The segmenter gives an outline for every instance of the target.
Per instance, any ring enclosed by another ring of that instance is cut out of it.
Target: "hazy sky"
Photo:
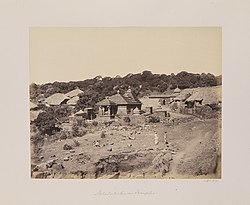
[[[89,28],[73,27],[69,28],[57,27],[53,28],[41,27],[36,28],[30,28],[30,82],[41,83],[60,81],[69,81],[82,80],[100,75],[113,77],[117,75],[123,76],[129,73],[138,73],[148,69],[154,73],[164,74],[177,73],[184,70],[189,72],[200,73],[210,73],[217,75],[222,74],[222,39],[221,28],[217,27],[205,27],[199,28],[183,27],[148,27],[98,28]]]

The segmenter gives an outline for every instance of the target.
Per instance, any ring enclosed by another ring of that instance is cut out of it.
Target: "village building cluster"
[[[118,89],[117,94],[111,96],[107,96],[106,98],[96,104],[99,106],[99,116],[103,117],[107,116],[108,117],[113,118],[117,115],[137,114],[140,114],[140,112],[142,104],[138,99],[132,92],[131,88],[129,87],[127,91],[122,95],[120,93]]]
[[[208,87],[181,89],[177,86],[174,90],[168,89],[164,93],[145,96],[139,99],[135,96],[131,87],[129,86],[127,91],[123,94],[118,90],[116,94],[110,96],[106,96],[103,100],[97,102],[98,111],[93,108],[89,107],[75,113],[70,117],[82,117],[92,121],[96,117],[102,120],[107,120],[114,119],[119,116],[149,114],[157,114],[167,118],[170,112],[177,112],[185,114],[195,114],[200,112],[204,106],[212,107],[213,106],[221,107],[222,98],[221,93],[221,86]],[[56,93],[39,102],[47,106],[56,106],[65,104],[73,108],[75,107],[79,99],[79,95],[85,92],[77,88],[65,94],[61,93]],[[36,104],[30,102],[30,111],[31,121],[35,120],[41,111]]]

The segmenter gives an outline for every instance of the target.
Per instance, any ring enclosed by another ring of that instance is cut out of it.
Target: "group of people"
[[[154,135],[155,145],[159,144],[159,138],[157,133],[156,130]],[[164,143],[167,144],[168,144],[167,137],[167,133],[165,130],[164,134],[163,139],[164,137]]]

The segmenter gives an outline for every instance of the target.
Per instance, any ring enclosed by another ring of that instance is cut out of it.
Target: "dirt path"
[[[170,177],[171,175],[175,176],[178,175],[177,166],[185,160],[186,155],[190,155],[190,154],[195,152],[195,148],[203,141],[201,133],[199,135],[195,135],[195,138],[188,142],[183,150],[176,153],[173,158],[173,163],[171,165],[171,169],[169,173]],[[210,132],[206,132],[205,135],[210,135]]]
[[[191,164],[196,162],[196,167],[200,167],[201,171],[205,167],[210,166],[209,162],[211,163],[211,167],[215,166],[214,163],[215,154],[216,150],[217,143],[218,131],[216,128],[217,122],[216,120],[211,120],[206,123],[205,126],[203,124],[193,127],[192,132],[186,132],[182,140],[178,141],[177,146],[181,148],[173,157],[173,160],[171,164],[171,168],[169,173],[166,175],[171,178],[172,177],[174,178],[180,174],[180,167],[189,170],[188,166],[189,167],[195,166]],[[206,166],[204,164],[208,161]]]

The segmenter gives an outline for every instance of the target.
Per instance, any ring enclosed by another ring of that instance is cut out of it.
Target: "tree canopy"
[[[40,96],[44,96],[45,98],[57,92],[62,93],[66,93],[76,88],[77,87],[85,92],[80,96],[80,100],[78,104],[78,108],[83,107],[93,106],[97,102],[107,96],[113,95],[118,90],[123,94],[128,88],[129,85],[137,95],[142,96],[150,92],[157,92],[161,93],[165,91],[169,88],[173,89],[178,86],[180,89],[211,86],[221,85],[221,76],[216,77],[212,74],[208,73],[196,74],[190,73],[183,71],[177,74],[171,73],[170,75],[164,74],[154,74],[150,71],[143,71],[142,73],[132,74],[130,73],[124,77],[102,77],[84,80],[80,81],[60,82],[48,83],[40,85],[32,84],[30,86],[30,97],[32,101],[36,101]]]

